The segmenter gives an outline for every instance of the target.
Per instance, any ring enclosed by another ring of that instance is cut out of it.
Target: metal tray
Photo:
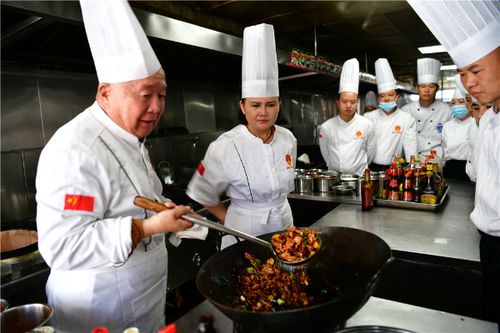
[[[398,208],[403,208],[407,209],[420,210],[434,211],[438,210],[441,205],[443,204],[447,197],[450,187],[451,186],[447,185],[439,203],[435,204],[429,204],[413,202],[397,201],[382,199],[374,198],[374,202],[375,202],[377,206],[389,207]]]

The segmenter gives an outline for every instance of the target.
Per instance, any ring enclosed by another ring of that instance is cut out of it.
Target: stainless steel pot
[[[300,175],[295,178],[295,191],[298,193],[312,193],[313,191],[313,177],[308,175]]]
[[[337,180],[334,176],[323,175],[319,175],[314,178],[315,191],[318,192],[329,192],[332,186],[333,186],[337,184]]]

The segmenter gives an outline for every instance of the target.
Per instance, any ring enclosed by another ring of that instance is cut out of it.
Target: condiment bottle
[[[436,204],[437,200],[437,198],[435,188],[433,182],[433,178],[432,180],[433,175],[432,171],[427,171],[426,176],[426,181],[425,186],[422,191],[421,198],[421,202],[427,204]]]
[[[399,187],[397,173],[396,167],[394,163],[392,164],[391,165],[391,178],[390,178],[388,191],[387,198],[389,200],[399,200]]]
[[[412,178],[412,174],[411,170],[410,170],[405,173],[405,176],[403,188],[403,196],[402,200],[406,202],[412,202],[413,200],[413,193]]]
[[[370,169],[366,169],[365,171],[364,178],[361,185],[362,186],[361,197],[361,204],[362,210],[371,210],[373,207],[373,189],[372,182],[370,176]]]
[[[421,186],[420,175],[417,171],[415,174],[415,177],[413,191],[413,198],[414,202],[421,202],[421,194],[422,190]]]

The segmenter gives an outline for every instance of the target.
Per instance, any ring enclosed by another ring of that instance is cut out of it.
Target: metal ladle
[[[269,242],[240,231],[224,226],[219,223],[211,221],[193,214],[186,214],[181,216],[181,218],[191,223],[199,225],[241,238],[268,248],[271,250],[275,257],[285,265],[294,266],[300,265],[311,259],[317,252],[310,256],[301,260],[295,261],[287,261],[278,256],[273,245]],[[139,196],[134,197],[134,204],[139,207],[159,213],[164,210],[169,209],[163,204],[155,201],[151,199]],[[321,238],[320,240],[320,247],[321,245]]]

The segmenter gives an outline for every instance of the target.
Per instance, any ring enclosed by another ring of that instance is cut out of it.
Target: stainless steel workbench
[[[347,321],[346,327],[366,325],[376,325],[393,327],[405,329],[417,332],[430,332],[451,333],[472,332],[497,333],[497,325],[493,323],[476,319],[424,308],[374,297],[371,297],[363,307]],[[201,316],[206,315],[212,315],[214,318],[214,324],[218,333],[232,333],[233,324],[231,320],[223,314],[208,301],[204,301],[188,313],[176,321],[177,328],[179,332],[196,332],[197,323]]]
[[[475,227],[470,220],[469,216],[473,208],[474,196],[474,184],[466,181],[457,181],[449,180],[450,188],[449,196],[440,209],[436,212],[420,211],[413,210],[381,207],[374,207],[371,211],[363,212],[358,205],[341,204],[326,215],[313,224],[313,226],[341,226],[361,229],[375,234],[384,239],[393,250],[437,256],[479,262],[479,241],[480,237]]]
[[[358,205],[361,205],[361,198],[355,195],[354,193],[349,195],[340,195],[330,192],[317,192],[309,194],[292,192],[293,193],[289,193],[287,197],[291,199],[296,199],[312,201],[342,203]]]

